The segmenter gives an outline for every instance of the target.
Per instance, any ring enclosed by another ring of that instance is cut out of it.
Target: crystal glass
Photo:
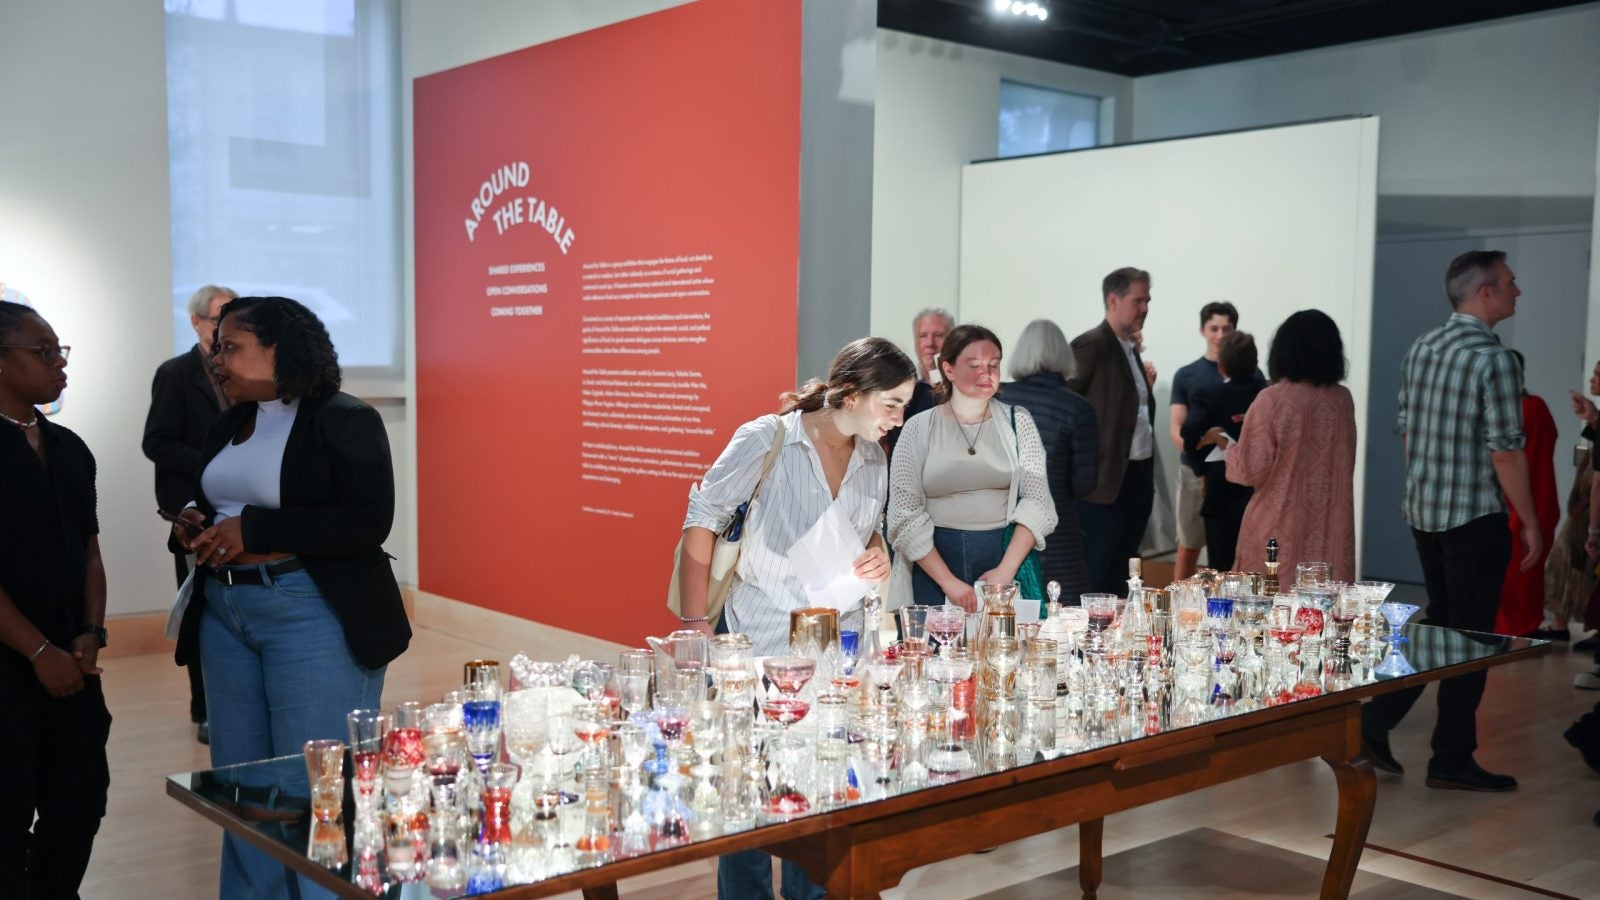
[[[748,704],[752,700],[755,681],[753,642],[748,635],[737,633],[715,635],[711,641],[709,653],[710,674],[719,699],[725,702],[736,702]]]
[[[494,763],[485,768],[482,798],[482,818],[475,853],[478,863],[494,872],[498,876],[495,880],[503,882],[505,868],[508,862],[512,835],[511,797],[520,775],[520,766],[507,763]]]
[[[498,754],[501,731],[501,692],[497,665],[485,663],[469,669],[470,680],[464,688],[466,699],[463,705],[463,723],[468,750],[481,773],[486,772],[488,766],[494,762]]]
[[[388,717],[377,710],[357,709],[347,714],[355,796],[358,808],[368,808],[375,804],[381,768],[381,754],[389,723]]]
[[[574,735],[584,744],[585,770],[607,767],[611,763],[604,759],[602,751],[610,735],[611,722],[608,707],[603,703],[587,702],[573,706],[569,711]]]
[[[392,798],[403,798],[411,793],[413,775],[425,759],[425,751],[422,744],[423,706],[414,700],[398,704],[392,715],[391,724],[383,742],[383,761],[385,786]]]
[[[1296,564],[1295,588],[1326,583],[1332,581],[1332,569],[1330,563],[1317,561],[1303,561]]]
[[[303,748],[308,774],[308,781],[311,797],[311,811],[313,820],[319,824],[337,821],[341,817],[344,785],[343,764],[345,744],[338,740],[313,740],[306,742]]]
[[[1417,605],[1390,601],[1380,605],[1379,610],[1391,630],[1385,640],[1391,648],[1405,643],[1409,640],[1401,631],[1402,625],[1421,607]]]
[[[1281,603],[1273,605],[1268,611],[1266,625],[1268,637],[1280,645],[1286,647],[1297,643],[1305,632],[1305,626],[1297,617],[1294,607]]]
[[[610,680],[613,667],[608,664],[590,660],[580,662],[572,671],[570,686],[588,701],[597,701],[603,698],[605,688]]]
[[[918,605],[901,607],[897,612],[900,628],[902,649],[915,655],[920,652],[925,654],[928,648],[928,639],[929,635],[928,620],[933,607]]]
[[[654,673],[655,653],[647,649],[630,649],[619,654],[616,678],[624,718],[648,709],[650,698],[650,684]]]
[[[965,609],[953,604],[946,604],[941,606],[929,608],[926,623],[928,634],[938,641],[941,654],[954,646],[964,633],[967,619]]]

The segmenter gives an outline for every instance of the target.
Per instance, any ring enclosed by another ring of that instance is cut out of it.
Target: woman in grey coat
[[[1063,603],[1075,605],[1082,593],[1091,590],[1076,500],[1094,489],[1098,471],[1098,427],[1095,411],[1088,401],[1068,388],[1066,381],[1075,373],[1074,357],[1069,343],[1055,322],[1039,318],[1025,326],[1008,365],[1013,381],[1002,386],[1003,400],[1025,408],[1035,420],[1046,454],[1046,473],[1059,520],[1056,528],[1047,538],[1042,555],[1044,578],[1061,583]]]

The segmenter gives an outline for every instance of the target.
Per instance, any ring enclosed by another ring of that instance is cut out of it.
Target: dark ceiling
[[[1138,76],[1404,34],[1581,4],[1563,0],[1039,0],[1050,10],[1046,21],[994,11],[992,0],[878,0],[879,27],[1127,75]]]

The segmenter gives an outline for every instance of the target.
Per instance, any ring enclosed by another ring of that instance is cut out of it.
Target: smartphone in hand
[[[205,529],[202,524],[185,519],[178,515],[158,508],[157,513],[159,517],[178,526],[182,527],[194,534],[198,534]]]

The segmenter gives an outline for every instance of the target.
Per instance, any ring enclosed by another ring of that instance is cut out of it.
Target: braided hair
[[[39,318],[38,312],[31,307],[23,304],[10,301],[0,301],[0,343],[4,343],[18,326],[29,316]]]

